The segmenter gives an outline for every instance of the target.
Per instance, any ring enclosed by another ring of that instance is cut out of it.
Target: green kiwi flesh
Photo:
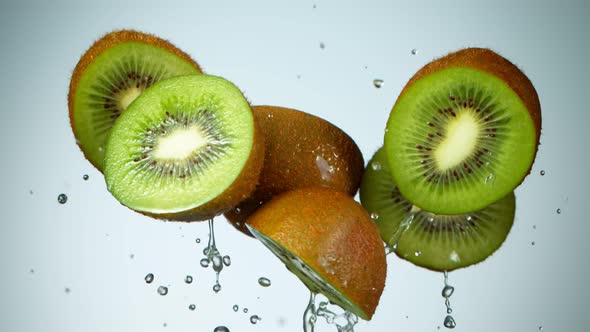
[[[199,74],[200,70],[194,64],[163,48],[138,41],[129,41],[114,46],[99,54],[86,69],[80,78],[73,98],[72,123],[78,143],[84,152],[88,160],[101,171],[103,167],[104,149],[109,131],[118,117],[139,94],[148,87],[161,80],[175,76],[195,74]]]
[[[528,173],[535,156],[537,130],[526,107],[518,96],[505,81],[491,74],[478,69],[463,67],[450,67],[427,75],[417,80],[400,95],[390,115],[385,135],[384,145],[394,181],[403,195],[421,209],[441,214],[461,214],[481,209],[509,195]]]
[[[107,141],[104,172],[108,190],[124,205],[140,212],[166,216],[183,213],[207,204],[226,191],[241,174],[249,159],[255,140],[255,124],[249,105],[239,89],[223,78],[205,75],[193,75],[172,78],[160,81],[144,91],[115,122]],[[247,192],[234,199],[236,204],[251,192]],[[256,185],[254,178],[251,190]]]
[[[445,215],[435,214],[418,208],[402,196],[391,175],[384,149],[379,149],[368,164],[360,188],[360,201],[367,210],[378,227],[381,237],[398,256],[419,266],[438,271],[449,271],[481,262],[497,250],[505,240],[513,224],[515,212],[515,196],[512,192],[496,202],[480,210],[470,213],[458,215]]]

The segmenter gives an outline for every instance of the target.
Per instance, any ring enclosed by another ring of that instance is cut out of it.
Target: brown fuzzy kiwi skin
[[[486,48],[467,48],[449,54],[433,61],[421,68],[408,82],[400,94],[400,96],[417,81],[428,75],[441,70],[453,67],[464,67],[471,68],[483,71],[493,75],[501,79],[518,95],[527,109],[536,129],[535,156],[537,152],[540,138],[542,121],[541,118],[541,108],[538,95],[532,83],[526,75],[515,65],[505,58],[491,50]],[[532,163],[527,173],[531,173]]]
[[[264,137],[258,125],[254,121],[254,132],[253,143],[249,157],[244,167],[237,178],[234,181],[225,191],[210,201],[193,209],[176,213],[157,214],[138,211],[143,214],[157,219],[161,219],[169,221],[179,221],[188,222],[203,221],[211,219],[226,212],[251,195],[255,189],[264,163],[264,149],[265,151]]]
[[[249,225],[273,240],[302,260],[334,287],[363,310],[366,315],[365,319],[371,319],[374,313],[385,285],[387,268],[385,252],[377,227],[363,207],[347,194],[324,187],[307,187],[284,193],[275,197],[255,212],[248,221]]]
[[[74,99],[79,81],[90,64],[101,54],[107,50],[117,45],[128,42],[140,42],[158,47],[170,52],[186,61],[194,66],[198,71],[202,73],[200,66],[187,54],[172,44],[168,41],[151,34],[125,29],[127,30],[116,30],[106,34],[96,41],[93,44],[82,56],[76,66],[71,77],[68,95],[68,104],[70,124],[75,137],[78,137],[75,125],[74,116]],[[103,171],[97,166],[93,164],[94,167],[101,172]],[[81,147],[79,142],[77,143],[82,151],[84,151]]]
[[[326,120],[304,112],[288,108],[273,106],[252,106],[253,113],[264,134],[266,147],[265,160],[257,189],[252,195],[234,209],[227,212],[225,216],[231,224],[244,233],[251,236],[245,225],[248,218],[256,209],[276,195],[294,189],[315,186],[329,187],[353,196],[357,193],[364,169],[364,160],[360,150],[352,138],[340,129]],[[335,170],[328,179],[322,177],[318,169],[316,159],[319,155],[325,159],[331,158],[329,163]],[[322,148],[323,153],[317,151],[318,146]]]

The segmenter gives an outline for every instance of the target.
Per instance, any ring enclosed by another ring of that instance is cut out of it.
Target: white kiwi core
[[[123,111],[127,109],[130,104],[144,91],[142,89],[134,87],[130,87],[129,89],[123,91],[123,93],[117,98],[118,108]]]
[[[152,155],[157,159],[162,160],[183,160],[189,157],[194,153],[207,144],[206,136],[200,128],[201,127],[195,125],[195,126],[176,128],[169,134],[159,138]]]
[[[445,137],[434,152],[434,156],[439,171],[445,171],[458,165],[469,157],[473,152],[476,146],[477,140],[479,133],[479,126],[476,119],[471,112],[464,111],[458,113],[456,118],[454,118],[448,122],[445,132]]]

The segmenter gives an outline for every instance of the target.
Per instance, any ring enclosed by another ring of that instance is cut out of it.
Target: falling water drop
[[[223,326],[219,326],[215,328],[213,332],[230,332],[230,331],[227,327]]]
[[[442,295],[444,298],[448,298],[451,297],[454,291],[454,287],[453,286],[445,285],[442,291]]]
[[[231,264],[231,260],[230,256],[225,255],[224,257],[223,255],[223,264],[226,266],[230,266]]]
[[[168,288],[164,286],[159,286],[157,290],[157,293],[161,295],[162,296],[163,296],[167,295],[168,291]]]
[[[208,267],[210,263],[209,259],[205,258],[204,258],[200,260],[200,265],[205,268],[207,268]]]
[[[418,50],[415,48],[411,50],[411,54],[414,55],[418,54]]]
[[[249,309],[248,311],[248,308],[244,308],[243,311],[243,313],[248,313]]]
[[[83,176],[83,180],[86,181],[89,179],[89,175],[88,174],[84,174]]]
[[[216,283],[212,288],[215,293],[218,293],[221,289],[222,288],[220,284],[218,283]]]
[[[376,212],[372,212],[370,215],[371,219],[375,221],[379,219],[379,214]]]
[[[251,325],[252,324],[256,324],[263,319],[257,315],[252,315],[250,318]]]
[[[381,88],[384,84],[384,80],[380,79],[374,79],[373,82],[374,87],[378,89]]]
[[[382,168],[382,166],[380,162],[378,161],[374,161],[373,163],[372,161],[371,168],[375,171],[380,171]]]
[[[451,315],[447,315],[444,321],[444,326],[447,328],[452,329],[456,327],[456,323]]]
[[[147,284],[148,284],[152,283],[154,279],[154,275],[152,273],[148,273],[145,277],[144,279]]]
[[[269,287],[271,285],[271,281],[268,278],[264,277],[260,277],[258,280],[259,285],[263,287]]]
[[[194,311],[196,309],[196,305],[194,304],[190,304],[188,308],[190,309],[188,310]]]
[[[200,244],[201,240],[200,238],[196,238],[195,242],[198,244]]]
[[[186,282],[184,283],[191,284],[193,281],[193,277],[191,275],[187,275],[184,280]]]
[[[320,42],[319,47],[320,45],[320,49],[325,49],[325,43],[324,42]]]
[[[541,176],[544,176],[545,175],[545,171],[543,170],[541,170],[540,173]]]
[[[59,194],[57,199],[59,204],[65,204],[67,202],[68,198],[66,194],[62,193],[60,194]]]
[[[556,211],[557,214],[561,214],[561,210],[559,207]]]
[[[237,312],[239,310],[239,306],[238,305],[234,305],[233,308],[234,312]]]

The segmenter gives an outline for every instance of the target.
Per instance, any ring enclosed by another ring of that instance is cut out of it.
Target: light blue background
[[[124,208],[106,191],[103,179],[77,149],[69,125],[66,96],[71,73],[81,54],[99,37],[112,29],[133,28],[163,36],[194,57],[208,73],[223,76],[236,83],[253,103],[292,107],[323,117],[342,128],[356,140],[367,161],[382,142],[384,125],[394,101],[409,77],[430,60],[465,46],[491,47],[521,67],[537,88],[543,111],[543,128],[539,152],[531,174],[517,191],[517,220],[504,246],[483,264],[449,274],[456,291],[451,300],[458,331],[539,331],[586,331],[590,322],[588,187],[588,100],[590,8],[587,1],[242,1],[168,1],[34,2],[0,3],[0,89],[2,120],[0,124],[2,218],[0,224],[0,331],[212,331],[216,325],[227,325],[231,331],[301,331],[301,316],[308,299],[308,291],[260,243],[239,234],[220,217],[216,227],[219,250],[232,257],[232,266],[221,273],[222,292],[216,295],[211,291],[213,272],[197,265],[208,234],[206,223],[185,225],[155,221]],[[355,331],[436,331],[445,316],[441,276],[390,256],[386,289],[372,322],[360,322]],[[256,283],[260,275],[272,279],[272,286],[264,289]],[[171,285],[168,296],[156,295],[157,285]],[[153,284],[147,286],[142,279],[150,271],[157,276]],[[66,205],[59,205],[56,198],[62,191],[70,197]],[[249,308],[249,314],[232,312],[232,305]],[[249,323],[250,313],[263,318],[257,326]],[[371,85],[375,77],[386,81],[380,90]],[[186,273],[196,278],[192,286],[182,283]],[[333,327],[321,325],[318,331],[336,331]],[[190,303],[196,304],[196,311],[187,310]]]

